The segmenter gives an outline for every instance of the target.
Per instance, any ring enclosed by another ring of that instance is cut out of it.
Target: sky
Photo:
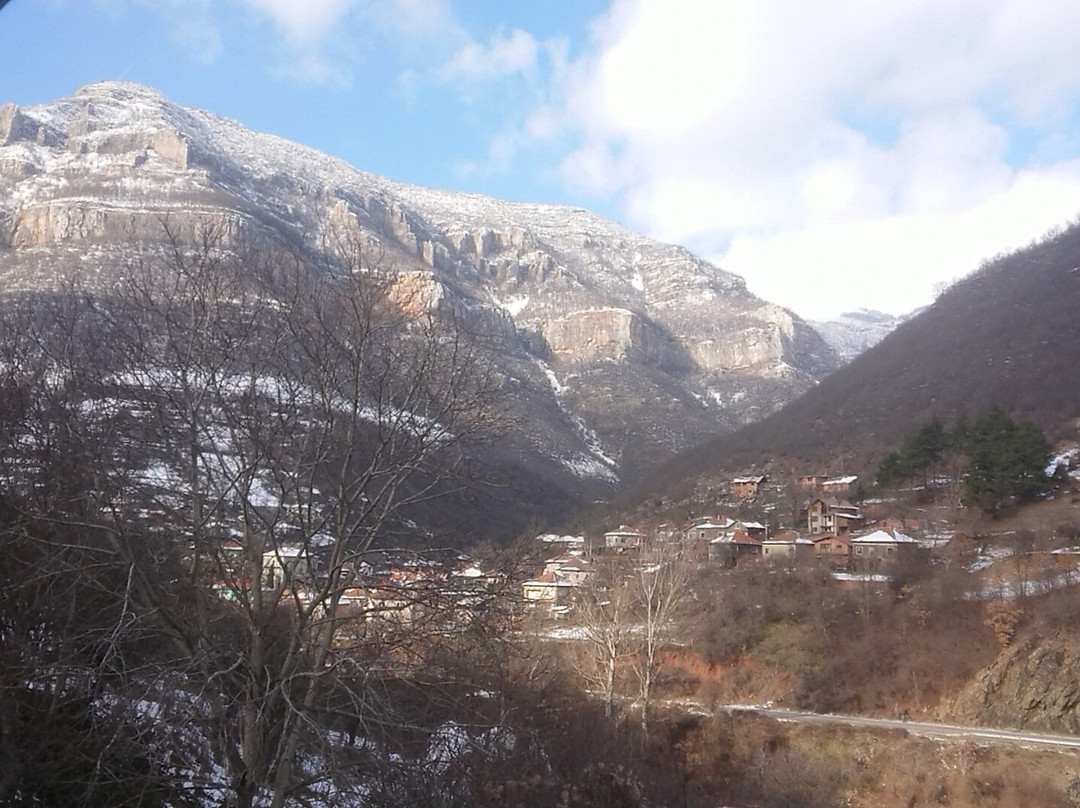
[[[512,199],[584,206],[649,236],[676,243],[744,277],[751,292],[815,320],[863,307],[900,315],[930,302],[943,288],[996,254],[1016,249],[1077,218],[1080,202],[1080,6],[1075,0],[905,0],[901,2],[758,0],[10,0],[0,11],[0,101],[30,105],[69,95],[84,84],[107,79],[142,81],[182,104],[200,107],[339,156],[358,168],[404,182]]]

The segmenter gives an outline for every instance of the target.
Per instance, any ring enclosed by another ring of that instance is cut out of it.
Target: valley
[[[1080,731],[1080,651],[1074,625],[1080,573],[1078,329],[1080,226],[1067,227],[987,264],[905,319],[862,310],[816,325],[749,292],[743,279],[678,247],[647,238],[580,208],[513,202],[404,185],[126,82],[100,82],[44,105],[0,107],[0,689],[0,804],[155,806],[417,805],[474,806],[1075,806],[1080,798],[1078,753],[937,737],[932,723],[1072,736]],[[810,716],[836,713],[863,726],[824,726]]]

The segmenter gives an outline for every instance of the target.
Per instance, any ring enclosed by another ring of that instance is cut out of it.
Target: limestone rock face
[[[543,333],[554,360],[571,364],[586,364],[599,360],[633,361],[673,370],[690,371],[693,366],[680,347],[658,327],[648,322],[638,314],[625,309],[603,309],[578,311],[545,323]]]
[[[49,288],[70,268],[107,284],[137,250],[169,240],[195,243],[209,236],[226,249],[256,242],[309,256],[337,271],[374,270],[393,276],[392,293],[407,314],[451,316],[501,342],[501,379],[526,429],[500,440],[499,450],[543,474],[553,488],[587,501],[604,495],[679,450],[768,413],[808,388],[837,365],[837,357],[815,330],[790,312],[748,294],[742,279],[675,246],[658,243],[582,209],[512,202],[409,186],[373,176],[311,149],[252,131],[210,113],[173,104],[151,88],[109,81],[40,107],[0,106],[0,245],[0,290]]]

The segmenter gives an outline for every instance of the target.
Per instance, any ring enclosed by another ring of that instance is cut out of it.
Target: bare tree
[[[673,558],[662,555],[655,562],[638,568],[632,580],[634,622],[640,633],[634,669],[638,680],[641,706],[641,723],[643,734],[648,738],[649,728],[649,713],[654,688],[663,663],[662,650],[673,638],[674,622],[678,611],[688,595],[689,567]]]
[[[606,718],[612,718],[616,691],[616,677],[619,663],[631,653],[636,641],[631,623],[632,615],[629,589],[623,576],[623,567],[610,565],[605,565],[602,575],[595,576],[581,589],[576,611],[584,642],[583,658],[577,669],[584,679],[602,694]]]
[[[159,717],[160,744],[185,759],[192,783],[230,805],[283,804],[342,785],[341,772],[373,760],[372,750],[340,743],[333,726],[348,724],[351,736],[373,738],[396,722],[380,683],[401,671],[404,650],[418,655],[423,638],[410,620],[373,628],[370,599],[357,608],[344,595],[357,586],[370,548],[410,526],[415,509],[470,485],[466,448],[498,427],[490,341],[451,306],[402,283],[401,274],[356,252],[337,255],[328,267],[282,249],[249,249],[207,229],[196,244],[182,239],[165,224],[165,248],[148,253],[114,289],[57,297],[62,309],[50,320],[33,304],[4,344],[7,393],[25,403],[20,418],[4,425],[12,452],[9,477],[25,489],[24,503],[56,524],[93,533],[104,565],[124,573],[123,622],[149,627],[161,647],[154,667],[127,670],[114,703],[139,704]],[[476,597],[446,599],[442,586],[407,587],[401,613],[417,604],[448,614]]]

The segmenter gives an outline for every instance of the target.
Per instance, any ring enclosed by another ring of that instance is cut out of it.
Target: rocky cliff
[[[73,272],[105,283],[137,246],[161,241],[166,230],[179,242],[196,241],[211,230],[225,247],[254,239],[318,257],[344,241],[362,248],[367,260],[401,275],[401,288],[417,306],[450,305],[505,335],[503,372],[530,434],[516,436],[513,449],[523,463],[548,467],[553,484],[590,500],[694,442],[766,415],[809,387],[839,364],[835,350],[795,314],[749,295],[741,279],[675,246],[655,242],[579,208],[519,203],[408,186],[356,170],[337,159],[198,110],[176,105],[145,86],[110,81],[82,88],[72,97],[35,107],[0,106],[0,291],[50,289]]]
[[[1080,649],[1076,636],[1060,635],[1052,638],[1029,637],[1004,650],[992,665],[978,674],[960,694],[942,709],[944,717],[953,720],[996,726],[1073,734],[1080,733]]]

